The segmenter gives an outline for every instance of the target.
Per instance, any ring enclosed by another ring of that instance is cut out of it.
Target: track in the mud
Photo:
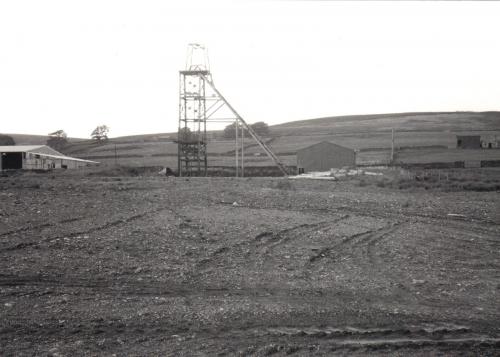
[[[199,187],[197,181],[170,180],[168,185],[160,182],[149,191],[143,182],[110,183],[83,188],[77,203],[64,206],[69,188],[47,193],[44,206],[36,207],[38,200],[31,191],[16,191],[19,200],[26,199],[40,213],[34,221],[27,222],[16,216],[17,203],[2,201],[0,206],[13,220],[0,230],[0,346],[9,354],[46,354],[55,348],[63,354],[72,355],[82,351],[92,354],[235,355],[239,354],[275,355],[388,354],[398,350],[402,354],[471,351],[475,354],[491,354],[500,348],[498,320],[499,224],[478,213],[466,218],[445,213],[458,210],[444,199],[434,202],[434,209],[402,208],[408,197],[391,191],[391,200],[381,210],[367,192],[350,191],[339,200],[325,200],[325,192],[261,190],[262,183],[223,181]],[[427,207],[434,197],[415,197],[415,203]],[[483,209],[485,196],[467,205]],[[44,217],[45,208],[52,213]]]

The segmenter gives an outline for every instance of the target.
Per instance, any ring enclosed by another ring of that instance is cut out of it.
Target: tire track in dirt
[[[456,350],[460,350],[479,345],[485,348],[491,348],[500,347],[500,338],[496,335],[475,332],[470,327],[447,323],[428,323],[421,325],[413,325],[390,328],[381,328],[377,327],[367,328],[352,327],[346,326],[341,327],[321,326],[302,326],[298,327],[290,326],[259,327],[246,331],[233,332],[232,336],[244,338],[245,334],[262,339],[265,345],[272,341],[271,350],[276,352],[281,350],[286,351],[290,346],[290,342],[293,342],[293,352],[308,351],[311,343],[318,344],[323,347],[329,347],[331,351],[346,348],[350,351],[361,349],[366,353],[371,350],[376,350],[388,348],[392,351],[403,348],[441,347],[448,347]],[[228,339],[231,336],[223,336]]]
[[[402,223],[396,222],[378,229],[352,235],[347,237],[340,242],[331,246],[322,249],[314,255],[309,258],[310,265],[324,258],[335,258],[339,256],[347,250],[359,247],[370,243],[375,240],[379,240],[396,230]],[[306,268],[310,268],[307,265]]]
[[[271,248],[272,249],[290,239],[291,235],[306,234],[313,230],[325,228],[340,221],[348,218],[350,216],[346,215],[333,220],[328,220],[312,223],[306,223],[283,229],[275,232],[271,231],[264,231],[256,235],[252,241],[244,240],[237,242],[229,246],[220,247],[209,254],[209,256],[201,260],[195,264],[195,271],[202,273],[207,265],[214,265],[216,260],[223,254],[227,254],[234,249],[250,244],[249,251],[244,255],[247,256],[257,257],[257,253],[260,249],[262,254],[267,254]]]
[[[412,212],[401,210],[398,211],[385,209],[383,212],[378,212],[374,209],[361,209],[354,206],[341,206],[329,208],[317,208],[309,209],[310,211],[329,212],[342,212],[346,211],[361,216],[366,216],[375,218],[392,219],[399,219],[403,218],[417,222],[427,223],[427,220],[439,222],[439,225],[446,221],[446,225],[461,223],[466,224],[469,229],[487,233],[491,233],[490,228],[500,228],[500,224],[492,220],[469,217],[452,216],[444,215],[439,215],[431,213],[423,213],[411,211]]]
[[[93,297],[96,293],[103,294],[126,296],[144,296],[193,297],[222,297],[226,298],[242,296],[268,300],[274,298],[281,300],[285,298],[289,301],[303,301],[305,295],[316,296],[314,292],[292,289],[282,289],[263,286],[234,288],[226,285],[219,285],[211,286],[204,282],[193,280],[188,283],[171,281],[153,281],[123,280],[119,279],[109,280],[84,278],[80,275],[64,276],[28,275],[23,276],[0,274],[0,287],[16,287],[10,293],[6,291],[2,292],[3,296],[23,296],[34,295],[38,296],[47,295],[54,296],[67,293],[67,289],[79,289],[79,295],[85,296],[82,292],[86,290],[89,295]],[[352,299],[349,295],[346,299]]]
[[[12,246],[1,249],[0,248],[0,252],[5,252],[17,250],[39,245],[39,244],[52,241],[52,240],[66,238],[72,238],[81,235],[83,235],[100,231],[120,225],[129,223],[140,219],[151,214],[154,214],[166,210],[168,210],[175,214],[174,215],[178,216],[180,215],[169,207],[160,207],[155,209],[151,210],[138,214],[112,221],[99,226],[89,228],[89,229],[72,232],[66,234],[54,236],[44,239],[36,241],[26,242],[22,242]],[[44,226],[52,226],[55,224],[47,224]],[[26,231],[31,229],[30,226]]]
[[[111,282],[107,280],[97,279],[87,279],[76,276],[58,277],[36,276],[19,276],[0,274],[0,286],[7,287],[28,287],[63,288],[72,289],[70,288],[87,289],[101,293],[108,293],[113,294],[120,293],[124,295],[180,296],[212,294],[217,295],[227,294],[229,289],[225,287],[211,287],[207,286],[203,287],[172,282],[158,281],[127,281],[115,280]],[[244,295],[242,291],[235,290],[231,292],[235,295]],[[20,291],[21,294],[27,294]],[[38,290],[33,293],[38,293]]]
[[[356,261],[360,264],[361,267],[366,268],[366,274],[381,276],[385,279],[389,278],[394,281],[399,292],[398,296],[402,296],[405,300],[409,298],[415,299],[408,288],[400,283],[401,277],[390,270],[385,268],[386,264],[380,261],[375,259],[375,254],[373,251],[375,245],[402,227],[407,222],[401,222],[397,221],[389,224],[378,229],[352,235],[347,237],[340,242],[332,246],[326,247],[310,257],[303,269],[306,278],[310,279],[314,271],[315,265],[319,264],[322,259],[333,259],[335,262],[345,255],[351,255],[357,257]]]
[[[222,331],[212,328],[193,329],[191,325],[175,323],[168,321],[160,321],[145,325],[141,320],[129,321],[93,319],[84,324],[76,322],[65,323],[64,328],[56,321],[47,321],[42,325],[22,321],[12,325],[0,327],[0,333],[16,336],[35,336],[39,339],[51,340],[55,338],[62,339],[70,339],[74,336],[85,336],[92,341],[104,338],[112,341],[117,338],[134,341],[139,344],[144,341],[143,336],[148,336],[148,341],[156,345],[156,355],[256,355],[260,356],[275,355],[311,355],[314,349],[323,351],[323,355],[337,354],[348,355],[357,352],[367,356],[371,353],[389,355],[405,355],[413,351],[422,353],[422,348],[433,348],[428,353],[435,355],[436,351],[443,350],[437,355],[456,355],[464,351],[476,353],[480,355],[494,355],[500,345],[500,338],[488,335],[455,331],[428,333],[416,331],[411,333],[404,329],[391,331],[385,330],[379,335],[373,335],[353,332],[349,329],[323,329],[313,333],[314,327],[304,329],[298,334],[287,334],[263,329]],[[175,348],[179,341],[184,341],[184,350]],[[252,349],[241,350],[237,349],[250,344]],[[102,355],[102,350],[97,349],[92,355]],[[210,348],[215,341],[218,347],[216,350]],[[144,349],[136,354],[143,355]],[[122,350],[125,355],[131,351]]]
[[[340,222],[349,218],[349,215],[344,215],[335,219],[323,221],[317,223],[309,224],[303,224],[292,228],[284,229],[270,235],[272,238],[266,242],[263,242],[263,253],[267,254],[273,249],[279,245],[284,243],[290,240],[294,237],[306,235],[318,230],[323,230],[330,227]]]
[[[325,230],[335,226],[338,223],[349,218],[349,215],[344,215],[337,218],[310,224],[305,224],[281,230],[275,233],[265,235],[272,238],[262,241],[261,237],[257,236],[258,239],[247,254],[248,257],[253,257],[255,263],[259,263],[260,267],[258,268],[266,271],[272,271],[275,267],[271,261],[264,257],[276,256],[272,254],[274,250],[285,243],[298,238],[298,239],[309,236],[319,230]],[[267,268],[263,268],[263,265],[267,265]]]
[[[410,326],[391,329],[384,328],[322,327],[309,326],[295,327],[280,326],[269,328],[259,326],[254,328],[222,330],[215,328],[195,328],[191,325],[174,323],[170,321],[158,321],[146,325],[140,320],[131,321],[109,320],[98,318],[87,321],[83,324],[78,322],[68,322],[63,329],[57,321],[47,321],[42,325],[20,320],[16,323],[0,327],[0,333],[21,336],[29,335],[41,338],[69,338],[76,335],[104,338],[112,340],[118,337],[135,339],[145,335],[151,340],[166,341],[186,341],[190,349],[198,350],[198,344],[189,344],[189,340],[196,337],[196,342],[202,344],[206,341],[216,339],[222,354],[226,355],[230,347],[230,354],[237,354],[227,341],[232,341],[241,346],[251,343],[260,347],[261,354],[254,351],[255,355],[290,354],[311,355],[311,346],[321,347],[323,351],[335,352],[344,351],[348,354],[359,350],[364,354],[389,349],[392,353],[404,349],[419,350],[425,347],[451,349],[451,351],[471,351],[472,347],[489,350],[486,355],[500,347],[500,338],[487,334],[477,333],[465,326],[440,325],[428,326]],[[241,350],[237,355],[248,355],[248,349],[246,354]],[[161,354],[172,355],[166,351]]]
[[[486,335],[479,335],[474,337],[454,338],[441,338],[437,339],[415,338],[376,339],[358,339],[339,341],[333,344],[340,347],[349,347],[349,349],[357,349],[355,348],[365,349],[369,348],[374,349],[387,348],[396,349],[411,348],[420,349],[424,347],[447,347],[462,351],[478,344],[485,348],[500,348],[500,338],[492,338]]]
[[[312,326],[290,327],[286,326],[270,327],[265,330],[268,334],[295,336],[315,336],[319,337],[334,336],[375,336],[386,337],[391,334],[396,335],[436,335],[441,336],[444,334],[459,334],[470,333],[471,329],[467,326],[452,324],[429,323],[421,325],[413,325],[390,328],[386,327],[382,328],[378,327],[365,328],[349,326],[338,327],[328,326],[324,327]]]
[[[500,239],[492,238],[497,236],[500,231],[500,224],[489,220],[468,219],[463,217],[454,217],[432,214],[424,214],[416,212],[409,212],[399,211],[397,212],[386,210],[382,213],[371,210],[357,208],[353,206],[341,206],[334,208],[306,208],[299,210],[302,212],[335,213],[347,212],[359,217],[365,217],[385,219],[392,219],[397,221],[402,219],[407,222],[418,223],[434,226],[443,226],[460,231],[462,235],[468,232],[482,235],[481,241],[487,243],[494,249],[500,249]],[[293,209],[274,207],[273,209],[288,211],[298,211],[297,209]],[[257,209],[266,209],[270,207],[258,207],[248,206],[248,208]],[[455,239],[460,239],[459,236],[455,236]],[[487,250],[483,248],[479,247],[479,249]]]
[[[142,322],[95,320],[83,323],[66,325],[63,330],[56,322],[53,329],[38,326],[33,326],[34,330],[28,335],[52,335],[81,334],[85,336],[102,335],[112,336],[132,334],[132,335],[143,334],[153,337],[159,334],[175,334],[182,338],[190,336],[196,333],[197,338],[215,338],[253,340],[260,339],[259,344],[276,343],[291,343],[298,344],[304,347],[311,343],[329,344],[336,347],[346,346],[355,349],[359,348],[383,346],[391,348],[400,348],[427,345],[435,345],[466,346],[474,344],[481,344],[500,347],[500,339],[492,332],[478,333],[466,326],[447,324],[432,324],[426,323],[422,325],[380,327],[367,327],[363,328],[346,326],[307,326],[274,325],[267,327],[260,325],[253,327],[246,325],[243,330],[237,328],[237,324],[230,328],[224,327],[222,331],[211,327],[207,329],[202,326],[193,329],[192,325],[181,326],[167,321],[161,322],[150,321],[146,324]],[[98,293],[118,294],[139,297],[143,296],[190,297],[194,296],[205,297],[223,297],[227,296],[228,291],[224,289],[207,289],[196,287],[174,291],[166,289],[160,291],[113,289],[99,289]],[[18,320],[16,326],[6,325],[0,327],[0,333],[22,335],[30,329],[29,321],[24,322]],[[260,291],[237,291],[234,295],[268,298]],[[94,288],[88,294],[93,295]],[[280,342],[279,338],[285,339]]]
[[[458,223],[474,224],[474,226],[468,228],[491,234],[490,228],[500,228],[500,223],[492,220],[472,217],[467,217],[440,215],[429,213],[409,212],[403,210],[385,209],[381,212],[376,211],[380,208],[373,209],[367,208],[357,208],[360,202],[352,202],[352,205],[344,205],[335,207],[301,208],[288,208],[276,206],[239,205],[238,208],[263,209],[272,209],[284,211],[302,212],[337,213],[347,212],[362,217],[367,217],[387,219],[398,219],[402,218],[411,219],[416,222],[423,220],[428,220],[451,223],[455,222]]]
[[[378,256],[375,252],[375,246],[387,238],[391,234],[402,228],[408,222],[398,222],[393,224],[385,229],[370,240],[366,244],[363,251],[365,256],[368,260],[372,273],[374,271],[388,280],[392,280],[394,283],[393,287],[397,289],[400,294],[397,295],[399,299],[416,301],[419,300],[403,282],[409,280],[401,274],[398,274],[396,270],[390,268],[387,262]]]
[[[396,224],[383,230],[382,234],[378,234],[368,241],[365,247],[365,254],[367,257],[369,262],[372,266],[377,267],[385,266],[374,252],[375,245],[380,242],[390,234],[395,232],[403,224]]]
[[[274,336],[284,336],[295,339],[300,338],[305,338],[306,340],[322,340],[326,343],[336,347],[363,348],[378,348],[382,347],[397,348],[432,346],[468,346],[478,344],[483,344],[486,346],[500,346],[500,338],[489,335],[476,333],[469,328],[470,327],[450,324],[427,324],[419,326],[418,325],[396,328],[360,328],[346,327],[342,328],[334,327],[279,327],[269,328],[263,332],[264,336],[267,333]]]
[[[32,230],[36,230],[45,228],[50,227],[56,226],[60,224],[70,223],[74,222],[85,219],[83,218],[68,218],[70,219],[65,219],[57,222],[53,222],[36,225],[32,226],[28,226],[9,231],[2,233],[0,233],[0,237],[8,236],[14,234]]]
[[[293,338],[294,345],[293,352],[297,352],[304,351],[308,356],[310,352],[310,344],[313,343],[321,345],[323,350],[328,347],[336,356],[339,350],[347,349],[345,355],[349,355],[354,351],[358,350],[362,351],[363,355],[370,355],[370,352],[389,349],[390,353],[386,351],[384,355],[393,355],[395,351],[407,349],[418,351],[425,347],[436,348],[444,348],[452,351],[452,354],[437,354],[440,355],[455,355],[459,351],[469,351],[474,347],[489,350],[497,350],[500,346],[500,338],[496,338],[485,335],[476,335],[471,336],[443,337],[426,337],[409,335],[403,336],[396,336],[392,338],[366,338],[355,335],[349,338],[324,338],[319,337],[313,338],[309,337],[305,340],[300,341],[298,347],[296,341],[301,336],[291,336],[287,338]],[[272,345],[271,351],[278,351],[282,350],[286,351],[288,345],[287,341],[281,341],[282,345],[274,343]],[[484,355],[490,355],[489,353]]]
[[[470,225],[462,226],[448,224],[445,226],[440,227],[439,233],[444,233],[450,236],[456,244],[461,244],[465,246],[472,246],[476,249],[488,253],[493,249],[500,249],[500,228],[496,234],[494,231],[481,229],[480,227],[471,227]],[[429,222],[419,222],[424,225],[433,225]],[[477,244],[481,242],[481,246]]]

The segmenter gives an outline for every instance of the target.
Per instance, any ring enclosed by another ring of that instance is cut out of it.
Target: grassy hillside
[[[49,137],[48,135],[36,135],[24,134],[20,134],[0,133],[6,135],[7,135],[13,138],[17,146],[18,145],[45,145]],[[67,140],[72,144],[86,139],[68,137]]]
[[[296,121],[273,126],[272,131],[276,138],[271,145],[277,153],[290,154],[301,148],[325,140],[358,150],[358,163],[385,163],[389,161],[392,137],[391,130],[395,130],[395,149],[403,154],[396,157],[402,162],[427,162],[435,160],[443,161],[500,159],[500,150],[476,150],[472,152],[460,150],[456,151],[456,135],[479,135],[483,138],[493,138],[497,136],[500,140],[500,112],[448,112],[446,113],[406,113],[374,115],[364,115],[333,117]]]
[[[365,115],[331,117],[290,122],[273,126],[273,134],[281,136],[283,135],[290,136],[320,134],[345,134],[362,133],[385,132],[389,131],[393,128],[398,131],[441,132],[452,131],[456,132],[467,131],[500,130],[500,112],[457,112],[423,113],[408,113]]]
[[[455,161],[461,158],[469,160],[490,159],[500,159],[500,150],[475,150],[471,151],[453,150],[456,146],[456,135],[472,134],[493,138],[496,134],[500,140],[500,112],[449,112],[445,113],[409,113],[366,115],[332,117],[297,121],[271,126],[271,136],[265,139],[278,156],[287,164],[295,164],[295,152],[302,148],[325,140],[358,150],[358,163],[388,163],[391,140],[391,129],[395,129],[395,146],[399,153],[398,159],[410,162],[430,162],[428,160]],[[72,139],[64,152],[69,155],[98,161],[104,164],[117,164],[136,166],[176,166],[177,146],[174,141],[176,133],[157,133],[159,134],[138,135],[114,138],[102,143],[90,140]],[[209,142],[210,165],[234,165],[234,140],[213,140]],[[247,139],[245,152],[247,165],[266,165],[270,162],[253,140]],[[18,144],[44,144],[47,138],[43,136],[21,135],[12,135]]]
[[[402,162],[455,161],[462,159],[472,160],[489,159],[500,159],[500,150],[486,151],[482,150],[466,151],[456,150],[456,134],[473,134],[487,136],[500,135],[500,112],[475,113],[471,112],[456,112],[452,113],[410,113],[332,117],[297,121],[271,126],[272,137],[265,138],[269,145],[286,164],[295,165],[295,154],[297,150],[324,140],[330,141],[358,150],[357,158],[360,164],[379,163],[388,163],[390,157],[391,137],[391,129],[395,128],[395,145],[400,153],[396,157]],[[118,163],[123,165],[140,166],[168,166],[175,167],[177,148],[173,140],[176,134],[153,134],[151,135],[131,136],[112,139],[107,143],[99,145],[90,141],[77,144],[67,149],[76,156],[81,156],[108,164]],[[209,144],[210,165],[234,165],[234,143],[229,140],[214,140]],[[249,139],[246,146],[246,165],[267,165],[269,161],[266,156],[261,154],[261,149]]]

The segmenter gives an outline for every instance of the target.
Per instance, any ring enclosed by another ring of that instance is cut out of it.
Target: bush
[[[361,179],[360,181],[359,179],[358,186],[363,187],[367,186],[367,182],[365,180]]]
[[[49,138],[46,143],[46,145],[58,151],[63,152],[68,143],[67,139],[64,137],[49,137]]]
[[[380,188],[386,187],[385,186],[385,185],[384,181],[377,181],[376,186]]]
[[[274,188],[281,190],[295,190],[295,187],[290,180],[286,179],[282,179],[278,181],[275,183]]]

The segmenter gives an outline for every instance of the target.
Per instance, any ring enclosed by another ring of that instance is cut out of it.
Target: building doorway
[[[23,156],[21,152],[15,152],[13,153],[2,153],[1,156],[2,164],[1,166],[3,170],[12,169],[22,169],[23,160]]]

